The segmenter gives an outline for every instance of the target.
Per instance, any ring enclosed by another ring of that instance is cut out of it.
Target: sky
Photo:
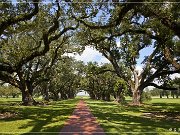
[[[103,57],[101,53],[94,49],[90,47],[85,47],[85,49],[81,55],[75,54],[77,55],[69,54],[67,55],[69,56],[73,56],[78,60],[80,60],[84,62],[84,63],[91,62],[89,61],[97,62],[100,66],[103,63],[110,63],[108,59],[107,60],[104,56]],[[142,66],[141,62],[143,61],[145,56],[151,54],[153,50],[153,48],[151,47],[147,47],[149,48],[146,48],[140,51],[140,57],[137,61],[137,67],[141,67]]]

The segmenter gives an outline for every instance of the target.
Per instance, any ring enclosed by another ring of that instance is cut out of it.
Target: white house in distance
[[[85,91],[84,90],[80,90],[77,94],[77,96],[89,96],[89,94]]]

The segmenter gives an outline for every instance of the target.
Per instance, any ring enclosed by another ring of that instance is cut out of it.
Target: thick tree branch
[[[61,42],[56,48],[54,52],[54,55],[51,61],[51,63],[49,67],[51,68],[55,62],[56,58],[57,60],[58,54],[58,50],[61,48],[68,38],[67,36],[64,36],[62,41]]]
[[[146,6],[152,14],[154,16],[159,19],[160,22],[164,25],[170,29],[179,37],[180,37],[180,23],[179,22],[175,22],[175,21],[171,19],[167,16],[163,14],[160,13],[162,12],[155,12],[154,9],[150,9],[149,7],[151,6]]]
[[[49,37],[50,33],[52,33],[56,31],[59,27],[59,26],[56,21],[54,21],[54,25],[47,30],[49,31],[44,31],[43,34],[42,39],[44,43],[44,48],[40,51],[35,51],[33,52],[28,56],[24,58],[22,58],[22,60],[14,67],[13,67],[6,65],[0,64],[0,70],[2,71],[6,71],[10,73],[12,73],[19,69],[26,63],[31,60],[32,60],[36,57],[45,55],[49,50],[50,46],[50,43],[55,40],[56,40],[65,33],[70,30],[74,30],[79,26],[79,22],[75,27],[69,27],[65,28],[60,32],[58,32],[60,33],[53,36]],[[41,44],[41,40],[39,43]],[[59,16],[58,13],[57,16]],[[57,17],[56,18],[57,20]]]
[[[3,82],[11,84],[12,86],[19,87],[17,83],[17,80],[16,80],[11,76],[0,71],[0,80],[4,81]]]
[[[152,75],[148,78],[147,79],[144,83],[142,83],[140,87],[144,87],[144,88],[148,86],[149,86],[150,83],[156,78],[161,77],[159,76],[170,75],[176,73],[180,73],[180,70],[169,71],[163,70],[163,67],[160,68]]]
[[[92,24],[88,23],[83,20],[78,18],[75,16],[72,17],[74,18],[79,22],[83,24],[91,29],[103,29],[110,28],[116,26],[120,24],[124,16],[131,10],[136,6],[142,4],[140,3],[144,1],[143,0],[139,0],[139,3],[126,3],[122,5],[122,8],[118,14],[118,16],[114,21],[109,23],[110,24],[104,25],[100,25]],[[131,2],[133,2],[133,0],[128,1]]]
[[[145,67],[143,71],[139,77],[140,80],[141,78],[141,83],[145,81],[144,80],[146,77],[147,73],[150,69],[150,65],[153,58],[156,54],[158,49],[157,47],[148,58],[146,62],[146,63]]]
[[[164,50],[164,55],[167,60],[174,66],[177,70],[180,69],[180,64],[175,60],[170,52],[170,51],[166,46]]]
[[[17,16],[13,18],[10,18],[2,22],[1,21],[0,28],[0,35],[2,35],[5,29],[6,29],[10,26],[19,22],[22,21],[30,20],[33,16],[37,14],[39,10],[38,4],[39,0],[33,0],[33,2],[32,2],[35,8],[34,9],[31,13],[26,13],[22,15]]]
[[[67,27],[63,29],[60,33],[50,37],[49,40],[49,42],[51,42],[55,40],[56,40],[65,33],[70,30],[76,30],[78,28],[79,24],[79,23],[74,27]]]
[[[154,83],[149,83],[149,86],[153,86],[159,89],[168,90],[179,90],[176,88],[171,88],[173,87],[169,88],[171,87],[160,86]]]

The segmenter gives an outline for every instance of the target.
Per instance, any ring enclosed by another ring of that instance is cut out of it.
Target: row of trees
[[[11,86],[0,86],[0,97],[7,97],[5,98],[11,97],[16,98],[14,97],[19,97],[20,93],[21,94],[19,90],[15,87]]]
[[[91,99],[110,101],[110,97],[113,96],[116,100],[118,102],[123,102],[124,100],[124,96],[128,94],[128,90],[126,82],[122,79],[118,78],[116,74],[114,73],[113,68],[111,64],[104,64],[100,66],[98,63],[94,62],[95,63],[90,62],[86,64],[88,65],[84,65],[84,76],[82,76],[81,83],[81,88],[87,91],[90,96]]]
[[[138,3],[131,0],[128,0],[123,3],[119,3],[116,1],[109,2],[105,0],[98,2],[91,1],[87,2],[82,0],[80,4],[77,1],[65,0],[46,3],[42,0],[33,0],[28,2],[18,1],[20,3],[12,3],[4,0],[0,5],[1,12],[0,29],[0,80],[4,83],[8,83],[20,89],[22,96],[22,100],[25,105],[37,102],[33,98],[33,91],[37,89],[40,90],[45,99],[49,100],[49,93],[55,100],[62,99],[73,98],[76,92],[79,87],[84,88],[88,91],[92,98],[109,100],[111,92],[119,103],[123,94],[128,90],[132,95],[133,99],[132,103],[139,106],[143,90],[148,86],[152,86],[166,90],[177,90],[177,87],[173,87],[169,82],[171,74],[180,73],[179,30],[179,5],[174,2],[172,3],[164,1],[155,4],[151,4],[145,0],[142,0]],[[82,52],[86,45],[97,49],[105,57],[110,61],[111,65],[104,65],[100,67],[91,63],[86,67],[82,66],[82,62],[77,62],[68,57],[65,57],[64,54],[73,52],[78,53]],[[153,48],[153,52],[145,57],[143,61],[143,70],[140,72],[136,70],[137,61],[140,56],[140,51],[149,47]],[[117,39],[121,43],[117,46]],[[161,85],[156,84],[158,79]]]
[[[56,67],[63,58],[60,57],[66,52],[69,51],[73,51],[73,47],[69,47],[68,41],[71,36],[73,32],[72,31],[76,29],[78,25],[78,23],[71,24],[72,19],[65,17],[66,13],[64,10],[65,7],[60,5],[58,1],[54,4],[55,3],[50,3],[44,4],[38,0],[34,0],[30,2],[25,2],[19,1],[20,3],[13,4],[13,3],[5,1],[0,3],[1,10],[1,14],[2,18],[0,24],[0,63],[0,78],[2,82],[11,84],[13,86],[19,88],[22,94],[22,100],[24,105],[31,104],[36,104],[36,102],[33,98],[33,91],[39,86],[43,83],[47,83],[53,77],[52,72],[56,70]],[[68,24],[66,21],[63,20],[68,20]]]
[[[102,55],[108,59],[113,66],[114,70],[118,77],[124,80],[127,84],[131,91],[133,95],[133,101],[132,101],[134,105],[139,105],[141,100],[140,100],[144,89],[149,86],[153,86],[161,89],[168,90],[177,90],[177,88],[174,88],[167,84],[170,79],[169,75],[180,72],[179,56],[179,33],[177,30],[179,27],[179,11],[177,3],[169,3],[165,1],[162,1],[157,4],[150,4],[143,0],[135,3],[129,0],[128,3],[119,4],[116,0],[115,2],[99,5],[98,10],[101,10],[95,15],[99,19],[97,22],[95,18],[86,19],[91,14],[85,11],[79,10],[78,13],[73,16],[76,20],[81,22],[84,26],[81,31],[77,35],[79,38],[79,43],[83,46],[89,45],[97,49]],[[143,65],[143,70],[140,72],[136,70],[137,61],[140,56],[140,51],[149,47],[153,48],[153,52],[151,54],[147,54],[142,63]],[[156,80],[160,81],[162,85],[155,83]],[[94,11],[97,7],[92,7],[90,11]],[[117,38],[120,42],[120,46],[117,45]],[[72,12],[75,12],[74,8]]]
[[[46,77],[46,81],[39,84],[35,87],[33,91],[33,95],[41,96],[42,95],[45,100],[49,101],[49,99],[58,100],[72,98],[74,98],[78,91],[82,89],[86,90],[90,96],[91,99],[110,101],[110,97],[113,96],[117,102],[122,103],[124,102],[126,96],[132,96],[131,90],[127,86],[126,82],[123,80],[118,78],[115,73],[111,64],[98,65],[95,61],[94,63],[90,62],[85,65],[82,61],[76,61],[74,58],[64,57],[63,60],[58,63],[55,68],[52,69],[48,79]],[[180,94],[179,89],[171,91],[155,88],[152,90],[145,89],[144,95],[142,96],[142,100],[146,100],[146,95],[153,96],[158,96],[161,98],[165,96],[169,98],[170,94],[174,98],[178,98]],[[10,85],[6,86],[0,86],[0,97],[5,96],[6,98],[11,97],[15,98],[20,96],[20,91],[16,88]],[[179,86],[179,78],[176,78],[171,82],[173,86]]]
[[[168,99],[170,95],[174,98],[178,98],[180,95],[180,84],[179,86],[180,82],[180,78],[176,78],[170,82],[172,86],[177,87],[177,90],[171,90],[173,91],[168,90],[164,90],[156,88],[152,89],[154,90],[148,91],[149,92],[151,96],[160,96],[158,97],[163,98],[165,95]]]

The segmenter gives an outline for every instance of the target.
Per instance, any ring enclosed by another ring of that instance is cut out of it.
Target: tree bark
[[[48,88],[46,88],[44,94],[44,99],[45,101],[49,101],[49,97]]]
[[[45,101],[49,101],[49,86],[50,88],[49,84],[50,83],[46,84],[43,84],[42,87],[42,94]]]
[[[106,94],[105,99],[105,101],[110,101],[110,94],[108,94],[110,93]]]
[[[53,93],[53,100],[56,101],[60,98],[59,97],[58,93],[54,92]]]
[[[93,92],[89,92],[90,98],[92,99],[96,99],[96,97],[94,93]]]
[[[27,90],[29,94],[29,104],[37,105],[39,103],[36,101],[35,100],[33,97],[33,87],[32,82],[27,80],[26,82]],[[32,102],[32,103],[31,104],[31,102]]]
[[[32,97],[29,93],[28,90],[22,90],[22,101],[23,103],[22,104],[26,106],[31,105],[33,105],[33,101]]]
[[[133,95],[132,104],[135,105],[140,105],[140,96],[141,98],[140,91],[138,90],[133,90]]]
[[[106,100],[104,90],[101,95],[103,101],[104,100],[105,101]]]
[[[74,97],[74,93],[72,89],[69,89],[68,94],[68,98],[73,99]]]
[[[17,96],[14,94],[11,96],[14,98]]]
[[[116,102],[120,103],[121,100],[120,97],[121,99],[120,94],[121,92],[118,90],[116,93]]]

